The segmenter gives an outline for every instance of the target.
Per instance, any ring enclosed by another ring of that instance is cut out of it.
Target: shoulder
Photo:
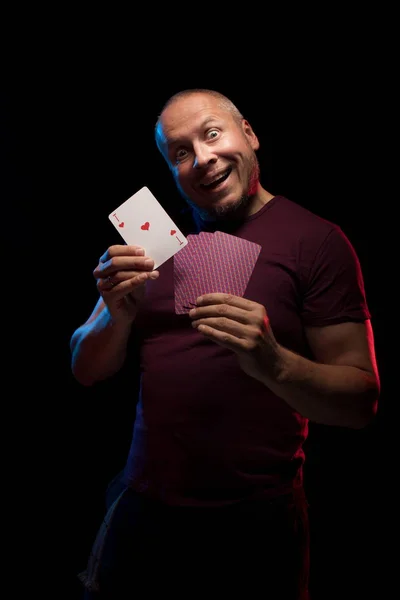
[[[295,224],[299,230],[304,228],[319,232],[326,235],[334,229],[339,229],[338,225],[324,218],[310,209],[302,205],[291,200],[284,196],[279,195],[274,197],[272,207],[277,214],[291,222]]]
[[[292,257],[296,257],[296,264],[302,275],[309,281],[310,274],[321,270],[325,272],[330,269],[332,277],[338,272],[343,270],[350,271],[359,280],[361,276],[361,269],[359,259],[352,243],[341,227],[337,224],[294,202],[283,196],[278,196],[270,216],[275,212],[274,221],[275,235],[279,235],[282,239],[282,244],[290,247],[289,252]]]
[[[339,225],[317,214],[311,210],[281,195],[275,196],[271,202],[270,210],[265,212],[265,216],[270,222],[270,227],[288,243],[292,245],[292,249],[297,248],[300,254],[307,253],[309,256],[318,252],[325,244],[331,245],[340,244],[348,244],[348,240]]]

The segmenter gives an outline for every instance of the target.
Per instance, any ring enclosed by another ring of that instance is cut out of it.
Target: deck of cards
[[[147,187],[143,187],[124,202],[109,215],[109,219],[124,240],[129,245],[137,245],[143,247],[146,255],[155,261],[154,269],[156,269],[187,245],[187,240],[152,193]]]
[[[188,243],[181,253],[174,256],[174,280],[175,314],[182,314],[188,313],[195,303],[198,296],[209,293],[227,293],[243,297],[261,250],[261,246],[257,244],[241,238],[218,231],[213,233],[204,232],[194,235],[188,235]]]

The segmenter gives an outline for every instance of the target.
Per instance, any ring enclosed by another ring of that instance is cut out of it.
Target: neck
[[[197,207],[192,205],[192,215],[198,231],[209,229],[221,228],[225,230],[230,229],[234,229],[248,217],[256,213],[266,204],[275,197],[266,190],[258,183],[255,193],[249,197],[247,199],[238,210],[220,215],[210,214],[204,211],[200,211]]]
[[[246,217],[252,215],[256,213],[266,204],[275,197],[269,192],[261,186],[260,181],[257,184],[256,190],[251,199],[247,207]]]

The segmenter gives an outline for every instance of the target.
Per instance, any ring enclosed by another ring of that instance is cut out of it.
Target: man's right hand
[[[146,280],[151,279],[158,279],[159,272],[153,270],[154,262],[151,258],[145,256],[143,248],[131,245],[114,245],[109,247],[100,259],[98,266],[94,269],[93,274],[97,282],[97,288],[109,310],[112,318],[116,321],[133,321],[137,313],[138,306],[144,297]]]

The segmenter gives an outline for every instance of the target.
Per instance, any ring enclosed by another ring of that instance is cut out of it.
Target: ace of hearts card
[[[109,214],[109,219],[124,240],[128,245],[137,245],[144,248],[146,256],[154,260],[154,270],[160,266],[187,245],[187,240],[168,214],[149,189],[145,186],[143,187],[124,202],[116,209]]]

